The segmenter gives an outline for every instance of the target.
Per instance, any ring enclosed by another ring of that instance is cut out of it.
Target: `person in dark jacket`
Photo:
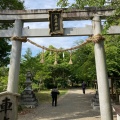
[[[85,94],[86,84],[83,80],[82,86],[83,94]]]
[[[57,97],[60,93],[57,88],[57,86],[54,86],[54,87],[51,92],[52,100],[52,106],[55,106],[53,105],[57,106]]]

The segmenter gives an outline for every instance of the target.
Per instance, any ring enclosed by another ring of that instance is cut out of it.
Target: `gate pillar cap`
[[[5,92],[1,92],[0,95],[0,96],[9,95],[15,96],[18,97],[21,95],[17,93],[13,93],[6,91]]]

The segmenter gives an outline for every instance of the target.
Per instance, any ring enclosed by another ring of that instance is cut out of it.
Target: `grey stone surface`
[[[21,56],[22,42],[15,40],[13,42],[12,40],[12,45],[10,59],[10,64],[9,71],[8,80],[7,91],[11,92],[12,93],[18,93],[19,76],[20,64]],[[23,23],[21,20],[15,20],[15,22],[14,27],[15,25],[14,30],[13,36],[16,36],[21,37],[22,33]]]
[[[37,101],[36,96],[32,89],[32,84],[31,86],[32,80],[32,75],[30,71],[27,71],[26,78],[26,79],[25,83],[24,83],[26,87],[22,93],[21,94],[21,98],[20,103],[23,107],[24,105],[29,108],[30,106],[32,108],[38,106],[38,99]]]
[[[17,104],[18,106],[17,98],[19,95],[18,94],[14,94],[6,91],[7,92],[4,92],[0,93],[0,120],[4,120],[2,119],[7,120],[17,120]]]
[[[28,113],[24,115],[19,115],[18,120],[100,120],[100,115],[99,111],[93,110],[93,109],[91,105],[91,100],[93,96],[96,93],[92,90],[86,90],[86,94],[82,94],[82,90],[78,89],[70,89],[67,94],[63,96],[58,99],[58,106],[56,107],[52,107],[51,103],[42,103],[36,108],[32,110]],[[116,120],[116,116],[115,115],[114,120]]]
[[[15,19],[20,19],[25,21],[26,22],[36,22],[34,21],[39,22],[48,21],[49,16],[48,11],[51,10],[55,10],[53,9],[32,9],[30,10],[1,10],[0,13],[0,22],[4,22],[2,21],[7,22],[7,21],[11,22],[14,22]],[[70,9],[72,10],[63,11],[63,20],[71,20],[76,19],[74,20],[90,19],[95,15],[103,16],[102,17],[103,19],[108,16],[109,16],[113,15],[114,11],[113,9],[105,10],[107,9],[102,10],[104,9],[95,10],[95,11],[94,13],[92,9],[92,11],[89,9],[90,10],[86,9],[88,10],[73,9],[74,10]]]
[[[97,82],[98,84],[99,97],[100,107],[101,116],[101,120],[113,120],[112,109],[111,110],[110,96],[109,87],[108,80],[107,71],[106,60],[105,56],[104,41],[102,40],[103,41],[97,42],[95,43],[94,46],[95,59],[96,67]],[[100,23],[101,19],[99,16],[94,16],[93,21],[93,31],[94,35],[100,34],[102,33],[101,22]]]
[[[84,27],[74,28],[63,28],[64,30],[64,34],[61,36],[59,34],[59,37],[67,36],[88,36],[93,35],[93,30],[91,25],[88,25]],[[48,28],[44,28],[38,29],[39,28],[34,29],[24,28],[22,30],[22,36],[33,37],[50,37],[51,35],[49,34],[49,30]],[[12,36],[13,36],[14,30],[14,28],[11,28],[7,30],[0,30],[0,37],[8,37],[8,38]],[[108,31],[107,34],[112,34],[110,35],[115,34],[120,34],[120,26],[111,26]]]

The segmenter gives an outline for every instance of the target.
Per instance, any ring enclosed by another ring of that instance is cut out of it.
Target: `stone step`
[[[38,105],[38,102],[36,101],[32,101],[34,102],[21,102],[21,105]]]
[[[36,100],[36,98],[29,98],[31,99],[27,98],[23,98],[22,101],[25,102],[31,102]]]

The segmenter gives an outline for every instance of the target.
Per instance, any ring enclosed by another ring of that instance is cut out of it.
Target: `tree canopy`
[[[92,43],[89,43],[77,49],[72,51],[72,60],[73,64],[68,64],[68,63],[70,59],[70,52],[68,51],[64,52],[64,56],[62,52],[57,53],[56,59],[58,64],[54,65],[55,59],[55,52],[45,51],[44,54],[44,63],[42,64],[40,63],[41,57],[43,53],[41,52],[36,55],[33,58],[32,53],[30,48],[27,49],[25,55],[23,55],[21,61],[20,66],[20,73],[19,75],[20,81],[19,85],[20,91],[24,89],[24,83],[26,79],[26,72],[29,71],[32,73],[33,77],[33,88],[50,88],[54,85],[52,84],[57,84],[59,88],[60,87],[65,87],[78,84],[79,86],[82,81],[91,82],[91,83],[96,80],[96,72],[94,54],[94,48]],[[120,36],[118,35],[106,35],[105,46],[106,57],[108,76],[111,77],[119,77],[120,75],[120,41]],[[110,1],[108,4],[106,1],[102,0],[95,1],[93,0],[76,0],[76,3],[71,4],[70,6],[69,1],[70,0],[58,0],[58,5],[62,7],[66,7],[68,6],[73,8],[82,9],[87,6],[92,7],[106,7],[110,6],[115,8],[115,13],[113,16],[109,17],[107,23],[111,23],[107,25],[119,24],[119,19],[115,20],[113,20],[119,16],[119,11],[120,7],[116,6],[119,1]],[[9,59],[10,47],[9,40],[6,38],[1,38],[0,43],[0,58],[1,56],[0,65],[0,83],[2,86],[6,85],[7,81],[8,72],[8,68],[2,66],[9,64]],[[10,10],[15,9],[24,9],[24,7],[23,2],[16,0],[1,0],[0,3],[0,8],[1,10],[6,9]],[[9,27],[13,27],[14,26],[10,23],[1,23],[0,25],[0,29],[5,29]],[[77,44],[78,45],[84,42],[80,40]],[[55,47],[51,45],[50,48],[55,49],[57,49]],[[0,90],[1,92],[1,87]]]
[[[6,65],[10,64],[9,63],[9,58],[11,46],[9,43],[9,39],[5,38],[0,38],[0,67]],[[20,0],[0,0],[0,10],[19,10],[24,9],[24,5],[22,4],[25,3]],[[13,27],[13,24],[9,23],[0,23],[0,29],[7,29],[9,27]]]
[[[73,64],[68,64],[69,62],[70,56],[70,52],[68,51],[64,52],[64,58],[62,52],[58,53],[57,54],[57,63],[59,64],[54,65],[55,57],[55,52],[45,51],[44,54],[44,63],[40,64],[41,57],[43,53],[41,52],[34,57],[32,57],[31,50],[29,49],[27,50],[25,55],[23,57],[21,62],[20,79],[21,85],[24,83],[25,79],[25,74],[27,70],[30,70],[32,73],[34,77],[36,83],[40,83],[38,87],[38,85],[35,87],[40,88],[51,88],[53,84],[57,84],[60,87],[65,87],[73,85],[80,85],[82,81],[85,81],[91,85],[93,84],[96,79],[96,71],[94,53],[94,45],[93,43],[89,43],[77,49],[72,51],[72,58]],[[119,51],[120,46],[119,39],[120,39],[118,35],[112,36],[107,36],[106,34],[105,39],[106,37],[105,44],[106,59],[107,65],[108,77],[119,77],[120,73],[120,63],[119,65],[120,55]],[[81,41],[76,44],[79,45],[85,41]],[[55,49],[53,46],[50,46],[50,48]]]
[[[70,3],[70,0],[58,0],[58,1],[57,5],[62,8],[66,8],[66,7],[71,9],[73,8],[80,9],[84,9],[89,8],[89,9],[94,11],[95,13],[95,10],[103,8],[105,8],[109,10],[109,9],[113,9],[114,10],[114,14],[111,16],[106,18],[105,27],[105,29],[107,29],[112,25],[116,25],[120,24],[119,16],[120,14],[120,1],[118,0],[74,0],[74,2]]]

